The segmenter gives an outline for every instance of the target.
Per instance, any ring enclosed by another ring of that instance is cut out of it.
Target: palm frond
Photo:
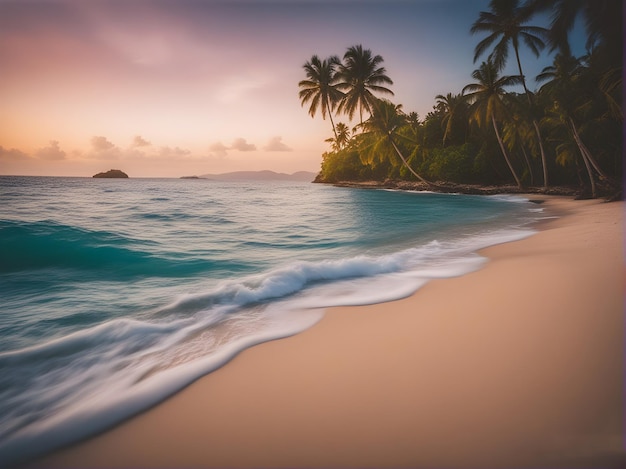
[[[498,33],[494,32],[484,39],[478,43],[475,48],[475,52],[473,60],[475,63],[478,59],[478,58],[484,54],[486,50],[490,48],[492,44],[496,41],[498,37]]]
[[[523,40],[525,44],[537,58],[540,54],[545,47],[545,42],[535,35],[523,32],[519,35],[521,35]]]
[[[496,45],[489,57],[493,62],[499,71],[503,70],[505,65],[508,58],[509,48],[509,41],[503,37]]]

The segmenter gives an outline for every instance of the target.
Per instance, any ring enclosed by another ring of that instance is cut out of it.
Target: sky
[[[0,175],[87,176],[116,167],[135,177],[176,177],[245,170],[271,170],[279,172],[318,171],[332,133],[331,121],[310,117],[298,98],[298,82],[306,77],[302,67],[315,53],[322,58],[334,55],[342,56],[348,47],[359,44],[382,57],[395,95],[390,98],[407,112],[416,111],[422,118],[434,107],[436,94],[459,93],[472,79],[474,47],[482,37],[468,32],[481,11],[488,10],[488,0],[84,0],[0,0]],[[533,77],[553,61],[546,52],[539,59],[522,50],[522,62],[527,77]],[[548,18],[537,18],[534,24],[548,26]],[[516,74],[512,63],[503,73]],[[344,115],[334,120],[349,123]],[[537,89],[531,78],[528,88]]]

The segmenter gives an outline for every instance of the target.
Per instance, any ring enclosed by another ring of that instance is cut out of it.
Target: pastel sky
[[[457,93],[472,80],[473,48],[482,37],[470,35],[469,30],[481,10],[487,10],[488,0],[173,0],[153,1],[131,0],[0,0],[0,174],[86,176],[116,167],[135,177],[170,177],[241,170],[318,171],[332,129],[329,121],[310,117],[298,98],[298,81],[304,78],[302,66],[313,54],[342,56],[348,46],[359,44],[382,56],[395,93],[393,101],[423,117],[433,108],[436,94]],[[533,77],[552,60],[546,53],[539,60],[524,53],[522,60],[528,77]]]

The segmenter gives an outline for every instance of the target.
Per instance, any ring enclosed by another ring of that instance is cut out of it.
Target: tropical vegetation
[[[383,65],[383,58],[360,45],[349,46],[342,58],[334,56],[324,59],[314,56],[304,64],[306,79],[299,82],[301,102],[313,117],[319,112],[323,118],[330,117],[333,137],[326,139],[331,148],[323,154],[318,182],[413,181],[418,185],[443,188],[451,184],[509,186],[510,190],[555,192],[563,188],[571,188],[588,197],[621,194],[623,137],[622,56],[621,2],[609,0],[491,0],[488,11],[481,12],[468,30],[479,37],[475,49],[474,62],[480,62],[463,89],[437,95],[433,109],[422,119],[414,112],[405,112],[400,104],[393,103],[392,81]],[[539,89],[529,90],[519,52],[521,48],[527,48],[538,58],[543,49],[552,54],[553,62],[536,77]],[[568,34],[578,18],[586,26],[587,53],[579,58],[572,55]],[[549,28],[536,27],[531,21],[540,13],[548,13],[553,20]],[[512,57],[518,75],[504,75],[505,66]],[[352,129],[346,122],[335,123],[334,117],[359,121]],[[524,93],[511,91],[514,86],[520,86]]]

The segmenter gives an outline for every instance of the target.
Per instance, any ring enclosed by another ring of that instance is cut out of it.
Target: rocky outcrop
[[[104,172],[99,173],[93,176],[93,178],[126,178],[130,177],[127,174],[120,170],[116,169],[111,169],[110,171]]]

